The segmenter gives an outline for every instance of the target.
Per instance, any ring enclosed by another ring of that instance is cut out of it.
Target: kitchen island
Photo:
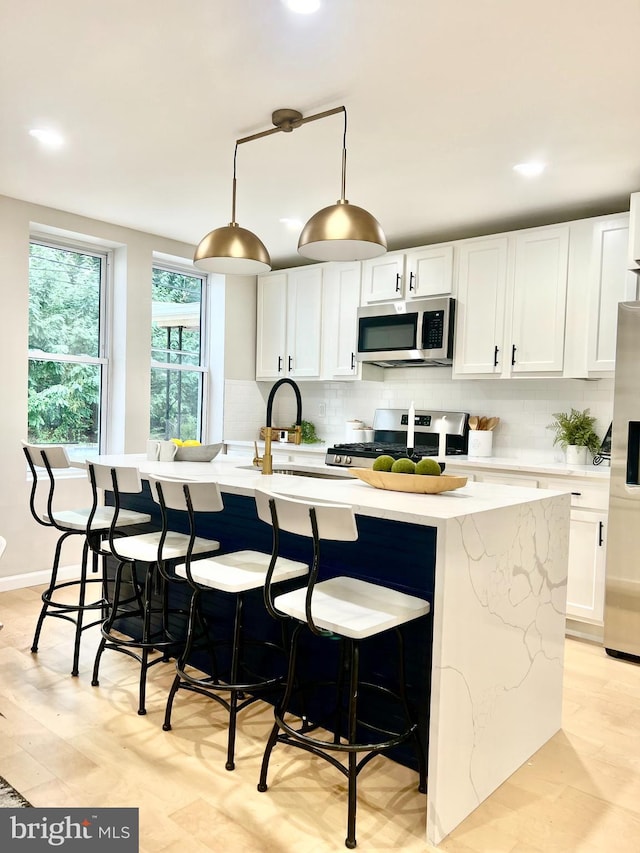
[[[394,579],[398,587],[429,596],[433,613],[429,624],[428,751],[427,841],[437,844],[538,749],[560,729],[570,496],[565,493],[470,482],[464,488],[435,496],[377,490],[358,480],[337,478],[335,469],[311,464],[295,467],[326,475],[328,479],[275,473],[267,477],[252,469],[249,458],[221,457],[211,463],[149,462],[142,456],[105,456],[100,462],[138,465],[142,474],[218,481],[226,504],[252,497],[256,486],[294,497],[342,502],[353,505],[363,539],[394,533],[391,551],[398,556]],[[244,530],[252,538],[254,521],[249,520]],[[398,528],[408,535],[398,538]]]

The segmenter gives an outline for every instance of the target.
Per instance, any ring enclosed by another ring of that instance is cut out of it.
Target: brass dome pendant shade
[[[203,271],[228,275],[254,275],[271,270],[271,261],[268,251],[260,239],[250,231],[239,226],[236,221],[236,167],[238,140],[234,150],[232,196],[232,217],[229,225],[212,230],[200,241],[194,256],[194,265]]]
[[[383,231],[377,220],[363,208],[349,204],[348,200],[341,199],[334,205],[324,208],[313,215],[304,227],[299,238],[298,252],[304,257],[320,261],[349,261],[362,260],[378,256],[386,252],[386,239]]]
[[[340,113],[345,113],[342,155],[342,176],[341,197],[336,204],[318,211],[305,225],[299,239],[298,250],[303,257],[321,261],[338,261],[361,260],[378,256],[386,251],[386,238],[380,225],[374,217],[362,208],[349,204],[345,197],[346,171],[346,140],[347,118],[346,108],[342,106],[304,118],[299,111],[291,109],[278,109],[271,115],[274,128],[236,140],[233,165],[232,214],[229,225],[212,230],[200,241],[194,256],[194,265],[203,271],[228,275],[255,275],[271,269],[269,253],[260,239],[250,231],[239,226],[235,220],[236,210],[236,162],[238,145],[279,132],[289,132],[303,124]]]
[[[254,275],[271,270],[270,256],[262,241],[252,232],[239,226],[235,221],[226,226],[218,228],[210,232],[200,241],[194,256],[194,265],[203,271],[230,275]]]
[[[387,247],[386,238],[378,221],[366,209],[350,204],[345,197],[346,181],[346,142],[347,120],[346,108],[340,107],[344,114],[344,125],[342,154],[341,197],[336,204],[322,209],[312,216],[302,230],[298,244],[298,252],[304,257],[320,261],[350,261],[363,260],[385,254]]]

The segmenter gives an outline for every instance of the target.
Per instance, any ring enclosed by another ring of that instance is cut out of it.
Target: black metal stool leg
[[[120,562],[116,569],[114,580],[113,600],[110,608],[110,612],[107,619],[103,624],[102,629],[102,638],[99,644],[94,662],[91,686],[99,686],[99,669],[102,655],[106,646],[108,636],[115,622],[122,583],[122,574],[126,563]],[[135,587],[135,576],[132,581]]]
[[[404,639],[402,632],[399,628],[395,628],[395,632],[398,644],[399,674],[399,686],[398,691],[403,705],[405,716],[407,721],[407,725],[412,725],[413,722],[406,694]],[[427,773],[425,752],[421,742],[418,725],[413,723],[413,737],[415,742],[418,761],[419,773],[419,784],[418,789],[420,793],[426,793],[427,789]]]
[[[49,586],[42,595],[43,604],[38,619],[31,648],[31,653],[37,653],[40,635],[43,626],[44,620],[47,614],[51,599],[57,584],[57,578],[63,542],[74,533],[70,531],[61,536],[57,541]]]
[[[238,665],[241,649],[243,598],[239,593],[236,597],[231,667],[230,676],[230,683],[235,684],[238,680]],[[234,759],[238,702],[238,690],[232,688],[230,692],[227,758],[225,769],[231,772],[234,768]]]
[[[191,654],[194,642],[195,632],[195,626],[199,616],[199,609],[200,589],[194,589],[190,600],[186,640],[184,647],[176,663],[176,674],[173,681],[168,695],[163,726],[164,731],[171,731],[171,718],[174,699],[182,681],[181,675]]]
[[[356,641],[349,640],[347,657],[350,673],[348,712],[348,742],[352,744],[357,742],[357,712],[359,677],[359,647]],[[357,799],[357,753],[349,750],[348,757],[348,807],[346,847],[353,850],[356,846],[356,821]]]
[[[298,638],[303,627],[303,623],[297,623],[292,633],[286,687],[284,695],[274,710],[275,720],[264,752],[259,781],[257,788],[258,792],[265,792],[268,788],[267,781],[268,767],[271,753],[277,741],[280,728],[278,717],[285,713],[292,695],[295,678]]]
[[[86,592],[89,544],[88,539],[85,539],[83,547],[79,593],[75,632],[73,661],[71,675],[77,677],[79,673],[79,662],[80,648]]]

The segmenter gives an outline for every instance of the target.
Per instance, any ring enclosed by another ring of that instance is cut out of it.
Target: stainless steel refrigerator
[[[608,653],[614,655],[632,655],[640,660],[640,302],[623,302],[618,305],[618,322],[611,455],[611,474],[607,542],[604,644]]]

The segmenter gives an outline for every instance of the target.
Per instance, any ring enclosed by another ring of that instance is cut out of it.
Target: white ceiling
[[[629,192],[640,189],[640,0],[323,0],[321,11],[313,16],[294,15],[276,0],[0,0],[0,193],[196,244],[206,232],[229,221],[234,139],[269,128],[273,109],[290,106],[308,114],[344,104],[348,112],[347,197],[379,218],[392,249],[471,234],[627,209]],[[286,134],[280,133],[238,148],[238,223],[260,235],[277,267],[298,262],[297,235],[279,222],[280,217],[306,218],[339,198],[342,116],[334,116]],[[45,150],[27,133],[31,127],[57,128],[68,141],[60,150]],[[511,170],[514,164],[536,158],[549,163],[541,179],[524,180]]]

